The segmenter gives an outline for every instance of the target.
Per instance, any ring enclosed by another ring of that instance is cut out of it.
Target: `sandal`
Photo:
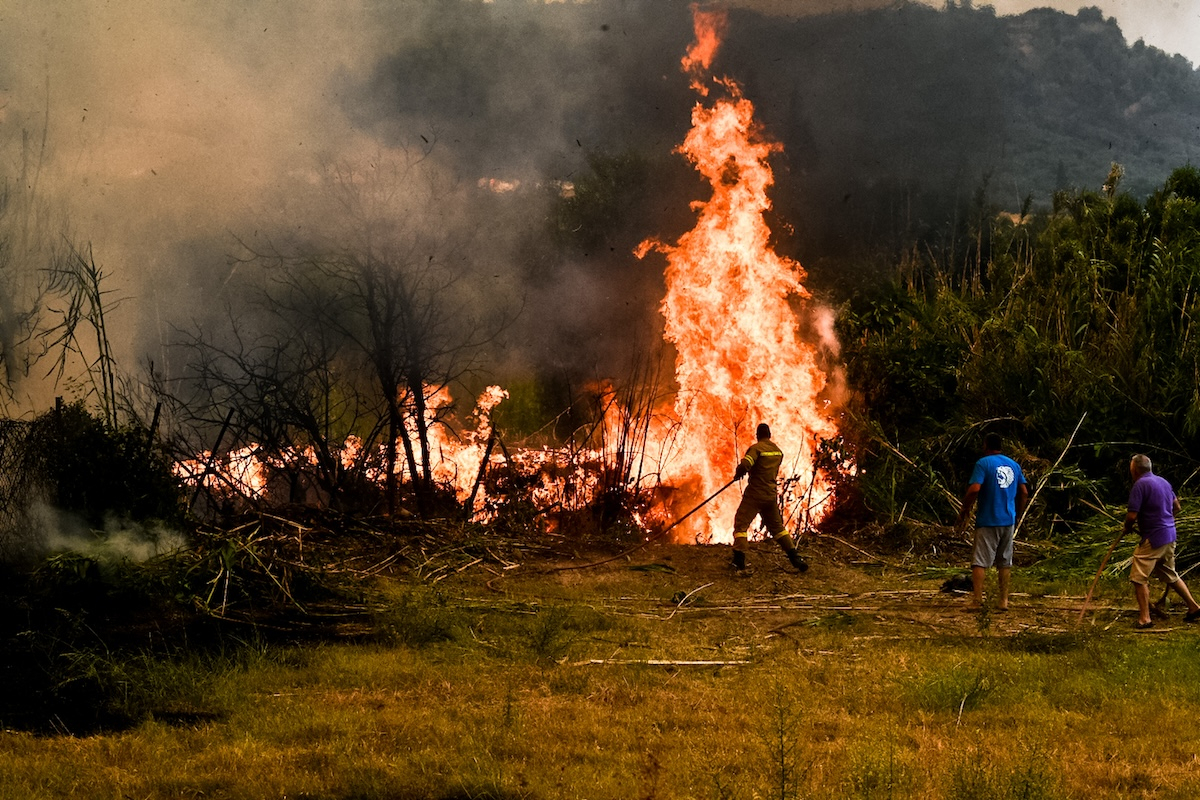
[[[1191,623],[1200,621],[1200,609],[1189,612],[1184,616],[1184,622]]]
[[[1141,630],[1150,629],[1153,625],[1153,621],[1142,622],[1138,621],[1140,622],[1135,623],[1135,629]]]

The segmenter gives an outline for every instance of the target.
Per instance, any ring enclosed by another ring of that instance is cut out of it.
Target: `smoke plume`
[[[115,346],[127,371],[148,357],[170,371],[168,343],[177,327],[217,328],[247,266],[234,258],[240,241],[253,244],[336,234],[340,220],[319,196],[329,165],[409,164],[420,191],[405,186],[394,200],[397,223],[424,227],[468,250],[466,303],[522,309],[518,322],[493,348],[494,363],[512,369],[608,370],[654,345],[662,278],[630,254],[638,240],[686,231],[698,183],[677,154],[693,101],[678,64],[691,34],[688,3],[675,0],[607,0],[567,3],[461,0],[181,4],[109,3],[70,7],[24,0],[0,12],[0,169],[11,192],[35,193],[59,208],[60,229],[47,231],[47,249],[62,236],[90,242],[119,306],[110,319]],[[1200,79],[1185,61],[1125,40],[1116,24],[1098,12],[1033,11],[1010,19],[964,2],[953,8],[849,0],[797,3],[734,3],[727,43],[713,72],[738,79],[759,109],[767,135],[781,142],[773,228],[784,252],[801,260],[818,286],[845,279],[820,265],[879,242],[895,245],[953,222],[965,202],[982,190],[997,204],[1015,209],[1028,197],[1043,203],[1056,188],[1100,186],[1112,161],[1123,162],[1130,191],[1150,192],[1173,167],[1194,159]],[[563,203],[579,185],[598,187],[596,158],[628,158],[641,165],[636,191],[582,210],[563,225]],[[43,409],[48,396],[28,394]]]

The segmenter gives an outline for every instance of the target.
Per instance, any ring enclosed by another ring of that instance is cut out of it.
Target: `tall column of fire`
[[[732,80],[707,78],[724,25],[723,14],[695,11],[696,40],[682,63],[702,97],[693,110],[692,128],[679,149],[707,180],[713,193],[709,200],[692,204],[698,214],[696,225],[673,245],[647,240],[638,249],[639,258],[653,248],[666,256],[665,335],[676,350],[675,373],[679,391],[675,401],[677,456],[664,468],[665,483],[694,487],[703,498],[731,480],[736,462],[753,440],[757,422],[770,423],[774,439],[788,456],[780,477],[785,486],[785,514],[795,524],[810,515],[819,519],[826,507],[817,503],[828,494],[824,477],[814,473],[813,454],[816,443],[837,433],[820,397],[827,382],[814,346],[801,339],[799,321],[790,301],[810,297],[801,282],[807,275],[799,264],[772,251],[764,215],[771,205],[766,193],[775,181],[767,159],[779,146],[765,140],[754,125],[752,104]],[[731,541],[736,492],[727,491],[703,510],[707,516],[688,532],[699,541]],[[722,96],[706,105],[710,87]]]

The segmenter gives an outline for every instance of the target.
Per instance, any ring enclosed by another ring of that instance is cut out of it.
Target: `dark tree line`
[[[1126,39],[1115,22],[1093,8],[1071,14],[1044,8],[1013,16],[997,16],[991,7],[903,2],[867,12],[772,16],[746,9],[734,10],[713,71],[743,84],[767,135],[784,145],[776,168],[776,237],[821,282],[821,263],[837,258],[839,267],[886,247],[892,257],[914,238],[936,238],[986,176],[994,202],[1016,212],[1027,197],[1048,198],[1053,191],[1088,186],[1112,159],[1127,165],[1129,190],[1147,195],[1191,154],[1200,117],[1200,74],[1184,59]],[[468,173],[575,180],[603,176],[588,157],[639,158],[656,170],[646,190],[641,236],[660,235],[694,196],[693,184],[663,181],[655,164],[683,140],[694,100],[678,70],[691,34],[688,2],[669,0],[604,0],[594,3],[526,4],[443,3],[414,21],[423,35],[397,45],[346,98],[355,120],[387,137],[425,121]]]

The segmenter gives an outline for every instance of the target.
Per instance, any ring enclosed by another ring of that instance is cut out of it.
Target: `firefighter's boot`
[[[734,533],[732,566],[736,575],[745,575],[749,574],[746,561],[746,551],[748,548],[748,531]]]
[[[784,532],[775,536],[777,541],[783,549],[791,565],[798,571],[802,573],[808,571],[808,564],[799,554],[796,548],[790,533]]]

